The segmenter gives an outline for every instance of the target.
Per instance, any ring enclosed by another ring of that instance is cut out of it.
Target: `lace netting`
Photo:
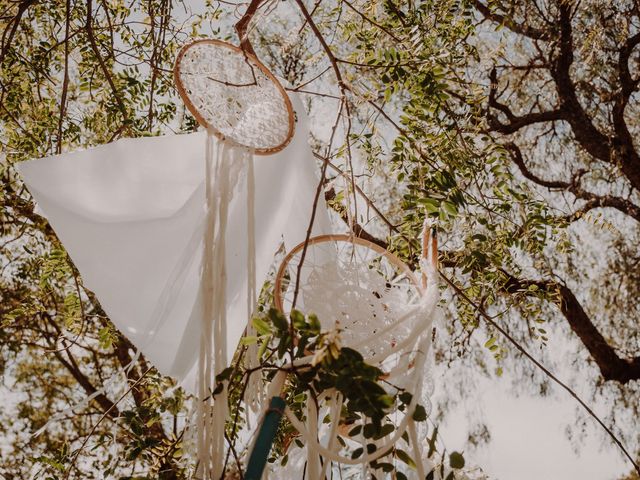
[[[407,336],[409,322],[394,326],[395,322],[410,310],[410,296],[405,284],[392,284],[375,268],[370,268],[365,264],[354,262],[343,265],[338,262],[329,262],[314,267],[307,280],[300,288],[303,307],[306,311],[315,313],[325,329],[339,328],[341,332],[341,340],[345,346],[354,346],[366,342],[361,349],[361,353],[373,361],[390,344],[396,343]],[[378,335],[384,328],[392,326],[391,331]]]
[[[398,384],[402,384],[407,376],[411,374],[416,346],[423,332],[422,325],[425,316],[423,298],[413,279],[380,253],[365,246],[344,242],[330,242],[309,244],[300,273],[299,292],[296,308],[308,314],[316,314],[324,330],[339,330],[341,345],[357,349],[369,363],[376,364],[393,375]],[[290,310],[295,289],[295,281],[289,280],[281,293],[285,311]],[[290,259],[288,269],[290,277],[295,277],[300,259],[299,253]]]
[[[226,139],[243,146],[259,150],[276,148],[286,143],[290,135],[289,112],[284,96],[272,79],[262,71],[253,60],[237,50],[218,42],[199,42],[191,45],[184,52],[179,64],[178,75],[189,101],[209,126],[223,135]]]

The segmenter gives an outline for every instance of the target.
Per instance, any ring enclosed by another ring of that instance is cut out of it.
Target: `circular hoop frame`
[[[368,248],[382,255],[393,265],[403,272],[420,293],[422,295],[424,292],[423,286],[414,273],[401,259],[392,253],[372,242],[361,238],[346,234],[329,234],[312,237],[306,242],[308,246],[321,243],[332,242],[343,242],[350,243]],[[281,294],[282,282],[285,271],[294,255],[304,249],[305,242],[301,242],[290,251],[282,261],[277,273],[274,286],[274,302],[275,306],[280,312],[284,313],[283,300]]]
[[[250,63],[259,68],[276,86],[283,98],[288,114],[288,132],[286,140],[279,145],[267,148],[259,148],[253,149],[254,153],[260,155],[268,155],[276,153],[284,149],[292,140],[295,128],[295,114],[290,100],[284,88],[274,75],[253,55],[246,52],[239,47],[226,42],[214,39],[201,39],[188,44],[182,47],[176,58],[173,71],[175,84],[177,89],[187,108],[196,119],[200,125],[206,128],[213,133],[220,139],[224,140],[225,136],[214,127],[208,123],[193,104],[187,93],[183,84],[180,78],[180,69],[181,61],[186,52],[193,46],[205,43],[223,47],[244,55]]]

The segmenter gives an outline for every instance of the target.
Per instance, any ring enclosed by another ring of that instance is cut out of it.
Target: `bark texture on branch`
[[[615,210],[640,223],[640,158],[626,114],[629,103],[638,90],[640,79],[634,77],[638,53],[634,51],[640,44],[640,33],[634,33],[620,40],[619,31],[609,35],[618,43],[610,54],[611,64],[599,67],[608,69],[611,92],[594,100],[593,84],[587,80],[588,67],[576,61],[585,39],[577,29],[580,4],[561,0],[552,3],[546,15],[533,9],[533,2],[505,2],[511,8],[517,8],[518,15],[512,15],[503,6],[491,6],[479,0],[474,0],[473,4],[483,21],[504,26],[513,36],[522,38],[531,45],[528,64],[515,66],[507,61],[505,65],[496,65],[487,75],[490,83],[487,107],[487,125],[490,132],[502,138],[513,163],[527,180],[552,191],[569,192],[579,203],[577,210],[559,219],[571,223],[591,210],[602,208]],[[553,132],[560,122],[568,128],[570,140],[591,159],[586,165],[598,165],[620,172],[620,180],[629,185],[631,194],[623,197],[613,181],[611,191],[589,189],[583,182],[587,169],[576,167],[568,178],[549,178],[530,166],[518,143],[521,136],[532,125],[546,125]],[[626,383],[640,378],[640,356],[624,359],[603,335],[570,288],[555,282],[532,282],[547,292],[557,292],[560,299],[558,307],[572,330],[583,344],[598,367],[604,380]],[[545,73],[550,85],[548,94],[527,83],[532,71]],[[505,287],[508,292],[526,288],[530,281],[512,278]],[[528,88],[529,92],[523,97],[525,105],[514,106],[512,92]],[[519,75],[523,83],[514,88],[511,74]],[[541,98],[547,99],[546,107],[542,107]],[[635,11],[634,15],[640,19],[640,11]],[[501,84],[506,86],[504,91],[499,90]]]

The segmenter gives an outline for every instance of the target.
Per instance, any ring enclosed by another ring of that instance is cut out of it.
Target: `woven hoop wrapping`
[[[177,89],[187,107],[201,125],[221,139],[251,149],[255,154],[264,155],[276,153],[286,147],[293,137],[295,121],[295,116],[290,100],[280,82],[256,57],[231,44],[213,39],[194,41],[182,48],[177,57],[174,69],[174,78]]]
[[[406,275],[407,279],[417,287],[421,291],[422,287],[412,270],[401,260],[395,255],[378,245],[370,241],[352,235],[344,234],[333,234],[331,235],[321,235],[312,237],[306,243],[308,248],[321,243],[337,243],[342,242],[361,246],[369,249],[377,254],[386,258],[390,264],[395,266],[399,273]],[[284,277],[294,258],[304,250],[305,242],[301,242],[290,251],[282,261],[278,270],[274,286],[274,301],[276,308],[284,312],[283,295],[282,288],[285,281]]]

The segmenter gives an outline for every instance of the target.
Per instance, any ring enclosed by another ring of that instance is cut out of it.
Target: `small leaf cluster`
[[[277,357],[279,362],[291,373],[284,393],[289,408],[301,417],[306,414],[305,405],[331,391],[341,393],[343,400],[340,418],[323,418],[324,423],[337,422],[343,426],[343,433],[337,437],[343,447],[350,449],[352,458],[360,458],[366,451],[369,455],[377,450],[377,443],[389,438],[396,430],[395,422],[389,415],[393,409],[410,414],[415,422],[425,422],[428,417],[426,409],[421,404],[414,404],[412,413],[408,410],[413,398],[411,393],[386,382],[384,370],[366,362],[361,353],[340,343],[340,329],[323,330],[321,322],[314,314],[306,315],[294,309],[288,318],[276,309],[272,308],[263,315],[254,319],[253,324],[259,336],[249,341],[261,339],[270,345],[265,349],[267,358]],[[407,451],[413,451],[408,435],[405,431],[401,438],[406,448],[397,443],[378,460],[371,462],[371,468],[385,474],[392,472],[399,478],[406,478],[405,469],[415,469],[415,461]],[[289,423],[285,421],[281,426],[270,460],[286,464],[290,445],[303,446]],[[289,361],[303,359],[302,365],[292,368]],[[358,436],[364,440],[364,445],[357,440]],[[435,453],[435,436],[434,445],[430,455]]]

